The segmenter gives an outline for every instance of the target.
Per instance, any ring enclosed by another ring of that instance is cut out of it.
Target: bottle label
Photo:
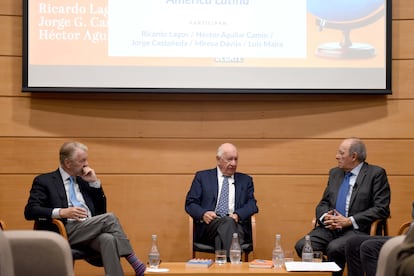
[[[302,253],[302,261],[307,261],[312,262],[313,260],[313,253]]]

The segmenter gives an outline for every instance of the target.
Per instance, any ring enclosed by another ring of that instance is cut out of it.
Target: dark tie
[[[340,187],[336,202],[336,210],[341,214],[344,216],[346,216],[346,199],[349,191],[350,181],[350,177],[354,174],[351,172],[347,172],[349,173],[346,173],[343,181]]]
[[[229,176],[224,176],[222,187],[219,200],[216,211],[217,215],[222,216],[222,217],[227,215],[228,214],[229,196],[229,184],[228,180]]]
[[[70,176],[69,179],[69,197],[71,202],[74,207],[82,207],[82,203],[77,200],[76,195],[75,189],[74,186],[74,181],[72,176]]]

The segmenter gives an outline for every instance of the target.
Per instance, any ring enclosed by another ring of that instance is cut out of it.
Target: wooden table
[[[169,263],[162,263],[159,268],[167,268],[170,270],[167,272],[146,272],[145,275],[165,275],[184,276],[200,274],[219,276],[240,275],[248,274],[255,276],[260,276],[266,274],[270,274],[294,276],[329,276],[333,274],[330,272],[287,272],[284,268],[280,269],[253,268],[249,268],[247,263],[238,264],[238,265],[228,263],[223,265],[218,265],[214,264],[208,268],[186,268],[185,262],[173,262]]]

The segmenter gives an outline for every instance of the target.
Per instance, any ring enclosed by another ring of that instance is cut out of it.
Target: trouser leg
[[[107,233],[103,233],[98,236],[89,244],[91,248],[99,252],[100,252],[102,259],[106,276],[123,276],[124,274],[120,261],[118,254],[117,244],[115,239],[113,235]]]
[[[73,245],[77,244],[88,243],[103,233],[107,233],[113,236],[117,246],[118,257],[127,256],[133,252],[130,242],[126,236],[123,230],[121,225],[115,215],[111,213],[106,213],[101,215],[100,215],[89,218],[82,222],[69,222],[66,224],[66,228],[68,235],[70,244]]]

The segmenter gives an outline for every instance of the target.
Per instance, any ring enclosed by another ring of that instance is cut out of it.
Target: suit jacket
[[[39,229],[47,229],[52,230],[55,228],[47,221],[50,221],[52,214],[52,210],[55,208],[68,208],[68,201],[62,177],[58,170],[48,173],[40,175],[34,178],[27,205],[25,208],[24,215],[27,220],[37,220],[43,225],[39,225]],[[106,198],[102,188],[91,188],[88,183],[80,177],[75,178],[86,203],[91,212],[92,216],[102,214],[106,212]],[[61,220],[66,224],[66,218]]]
[[[205,212],[215,210],[218,198],[218,187],[217,168],[213,169],[201,171],[196,173],[189,191],[186,196],[185,207],[186,212],[194,219],[196,229],[195,230],[195,239],[199,240],[203,235],[206,224],[203,221],[202,217]],[[243,228],[245,235],[245,242],[251,242],[246,238],[251,237],[251,216],[259,211],[256,204],[256,200],[254,196],[254,189],[253,180],[251,176],[241,173],[234,173],[235,197],[235,213],[237,213],[239,217],[239,223]]]
[[[388,218],[390,214],[390,210],[389,206],[390,202],[390,188],[385,170],[380,167],[364,163],[357,177],[352,193],[349,205],[348,216],[353,216],[359,227],[359,230],[363,232],[369,233],[370,229],[371,223],[377,219],[383,219]],[[336,204],[336,201],[340,186],[344,178],[344,171],[340,168],[337,167],[330,170],[329,175],[328,183],[321,200],[316,209],[316,217],[319,219],[322,215],[330,210],[335,208]]]

